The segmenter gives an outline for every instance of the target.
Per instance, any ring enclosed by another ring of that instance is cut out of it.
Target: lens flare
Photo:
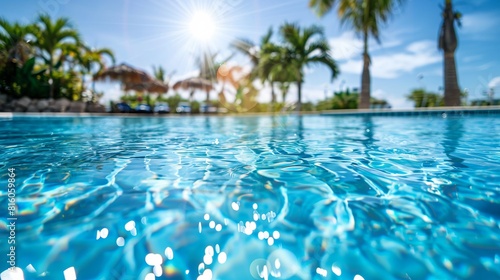
[[[213,16],[207,11],[197,11],[193,13],[193,14],[191,19],[189,23],[189,30],[194,39],[204,42],[211,40],[216,32],[217,28],[216,23]]]

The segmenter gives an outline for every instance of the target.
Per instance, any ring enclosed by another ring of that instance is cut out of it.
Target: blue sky
[[[103,1],[95,0],[80,1],[74,0],[0,0],[0,17],[21,22],[30,22],[42,11],[54,17],[69,17],[74,26],[78,28],[87,44],[96,47],[108,47],[114,50],[118,63],[125,62],[152,73],[152,65],[161,65],[169,72],[175,71],[173,81],[192,75],[196,70],[195,59],[201,51],[201,43],[194,40],[187,27],[195,10],[210,10],[217,24],[218,31],[206,47],[219,52],[219,59],[229,56],[231,52],[228,44],[236,38],[247,38],[257,42],[270,26],[276,28],[286,21],[298,23],[303,26],[315,24],[323,26],[332,48],[332,54],[340,64],[341,75],[331,84],[327,68],[317,66],[308,68],[304,90],[304,101],[316,101],[324,97],[326,88],[328,94],[343,87],[360,87],[362,41],[346,26],[341,26],[334,12],[320,19],[307,7],[308,0],[147,0],[138,1],[124,0]],[[371,40],[369,49],[372,56],[372,96],[386,99],[396,108],[409,108],[413,105],[404,98],[413,88],[422,87],[437,92],[442,84],[442,54],[437,48],[437,39],[440,22],[440,5],[444,0],[408,0],[405,6],[396,12],[392,20],[382,28],[381,45]],[[455,9],[463,13],[463,27],[458,29],[459,47],[456,55],[460,87],[469,89],[469,99],[481,98],[488,87],[494,87],[498,98],[500,91],[500,67],[498,50],[500,36],[500,0],[454,0]],[[116,97],[119,92],[118,86],[100,86],[107,91],[108,98]],[[237,55],[232,59],[234,64],[246,65],[248,61],[242,56]],[[269,100],[269,89],[264,87],[261,93],[261,100]],[[293,87],[289,94],[290,101],[296,97],[296,91]]]

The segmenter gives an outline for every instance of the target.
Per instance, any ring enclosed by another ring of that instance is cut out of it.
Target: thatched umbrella
[[[156,93],[160,95],[164,93],[167,93],[169,89],[168,85],[158,80],[154,79],[149,82],[141,83],[137,83],[125,84],[124,89],[124,90],[128,91],[129,90],[133,90],[143,92],[147,92],[148,97],[150,92],[151,93]]]
[[[124,63],[121,64],[104,69],[104,70],[94,75],[94,80],[102,80],[109,79],[121,82],[122,87],[125,92],[130,89],[126,88],[130,85],[135,85],[145,83],[149,83],[155,80],[144,71],[140,70],[129,65]]]
[[[93,76],[95,80],[104,80],[108,78],[114,80],[120,81],[123,84],[135,84],[151,82],[154,79],[147,74],[147,73],[141,70],[135,68],[127,64],[123,63],[116,66],[109,67]]]
[[[190,78],[176,82],[173,87],[174,90],[182,89],[187,90],[191,90],[190,95],[191,99],[195,89],[206,91],[207,95],[207,99],[206,101],[208,102],[210,98],[210,91],[213,90],[213,86],[212,82],[206,79],[201,78],[197,77],[192,77],[194,78]]]
[[[168,92],[169,88],[170,87],[166,84],[160,81],[156,80],[151,80],[153,81],[142,83],[131,83],[125,84],[125,90],[129,90],[144,91],[152,93],[156,93],[160,94]]]

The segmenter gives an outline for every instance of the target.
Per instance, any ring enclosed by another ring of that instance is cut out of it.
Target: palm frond
[[[331,11],[336,2],[335,0],[310,0],[309,2],[309,6],[318,16],[322,16]]]

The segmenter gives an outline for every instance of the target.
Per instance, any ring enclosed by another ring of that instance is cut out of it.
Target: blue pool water
[[[396,117],[269,116],[265,117],[186,117],[154,118],[86,117],[42,118],[26,117],[0,118],[0,217],[0,270],[7,277],[9,247],[8,198],[7,188],[10,168],[14,168],[17,207],[15,237],[16,265],[27,279],[110,279],[466,279],[499,279],[500,273],[500,116],[440,117]]]

